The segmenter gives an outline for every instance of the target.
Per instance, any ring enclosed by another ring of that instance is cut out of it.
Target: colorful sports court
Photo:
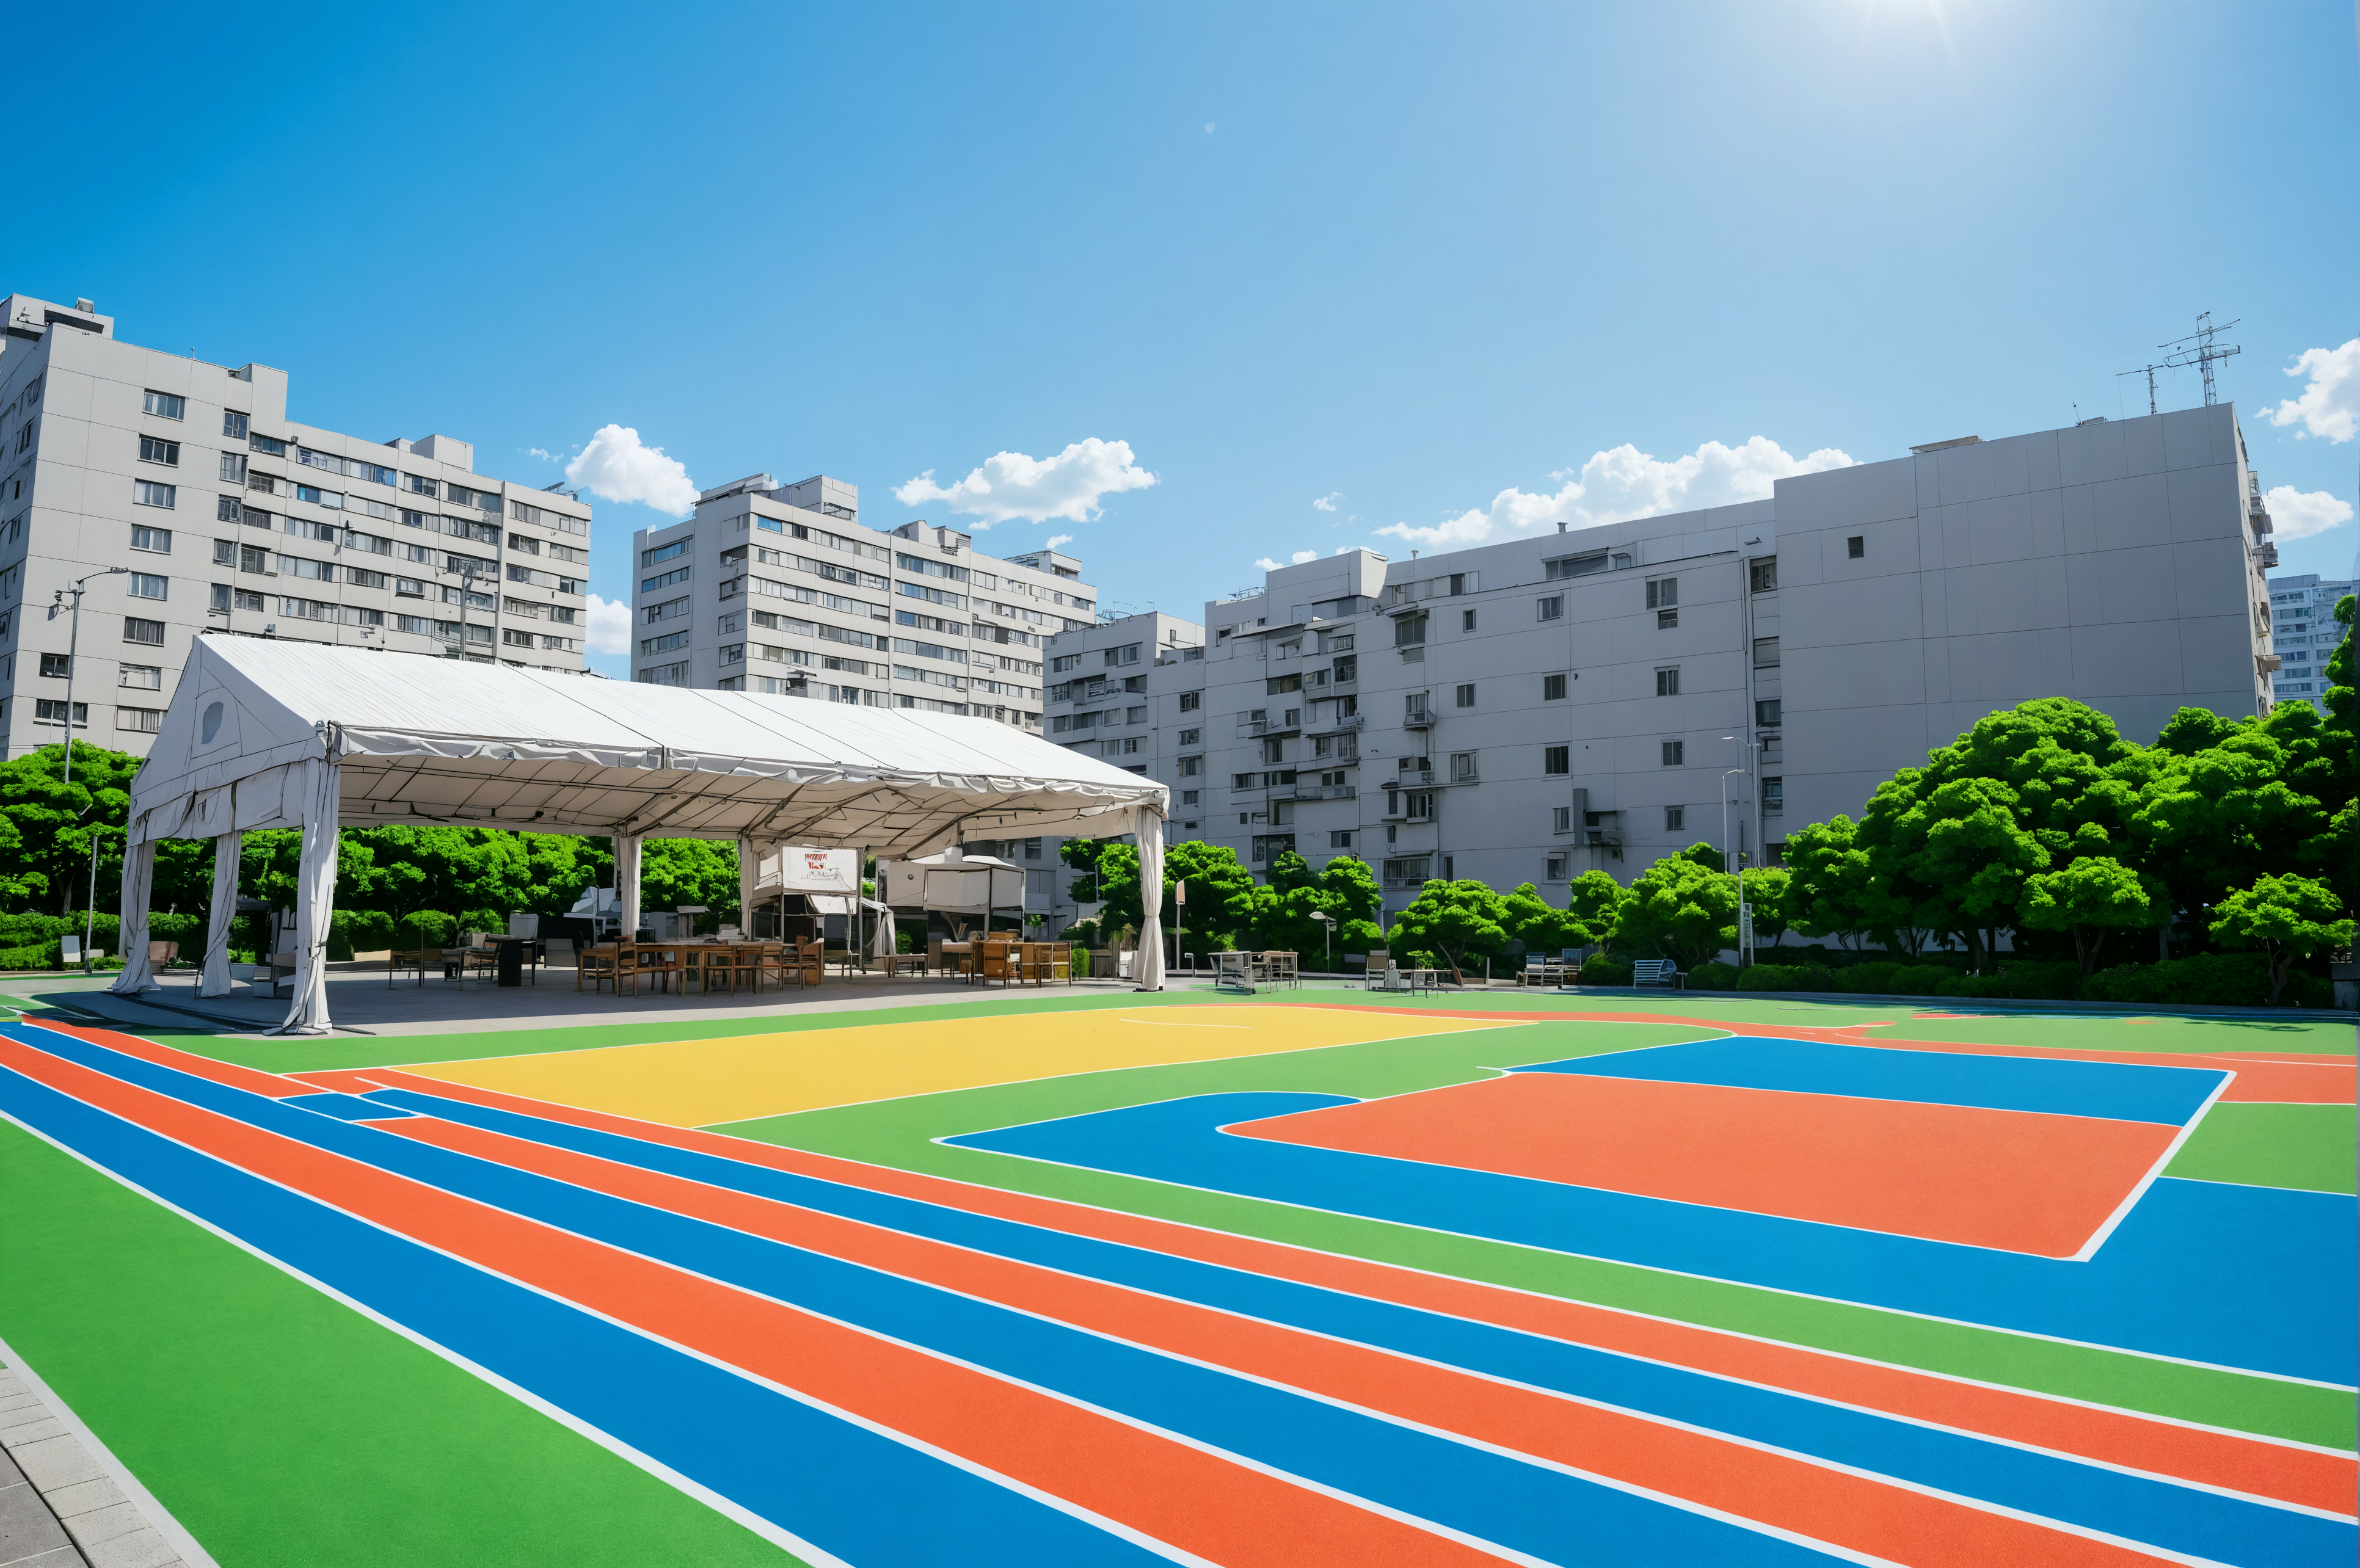
[[[307,1041],[104,1028],[31,1007],[0,1025],[0,1337],[219,1564],[1355,1564],[1471,1563],[2350,1564],[2356,1556],[2355,1063],[2348,1021],[1926,1013],[1907,1007],[1472,994],[1402,1005],[1340,989],[1224,1001],[1204,992],[1022,998],[758,1018]]]

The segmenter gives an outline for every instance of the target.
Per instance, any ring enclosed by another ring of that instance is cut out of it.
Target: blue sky
[[[2352,5],[1810,2],[1772,5],[488,7],[50,8],[16,18],[11,105],[19,136],[0,289],[97,300],[130,340],[290,369],[294,418],[375,437],[441,431],[474,441],[483,472],[546,484],[606,425],[628,427],[707,487],[757,471],[856,483],[868,523],[989,521],[955,505],[1084,516],[996,520],[978,546],[1010,554],[1064,533],[1109,604],[1181,612],[1259,579],[1255,561],[1363,543],[1394,553],[1575,517],[1720,500],[1793,467],[2143,410],[2137,367],[2210,309],[2245,352],[2223,369],[2265,483],[2321,525],[2353,502],[2360,439],[2343,439],[2360,372],[2354,177],[2360,128]],[[645,503],[599,502],[594,588],[626,600],[629,531],[668,519]],[[2344,573],[2360,532],[2350,520],[2283,546],[2284,570]],[[1051,465],[981,499],[960,479],[1004,452]],[[650,453],[603,469],[655,495]],[[2166,408],[2200,400],[2193,370],[2164,376]],[[2283,426],[2260,417],[2319,380]]]

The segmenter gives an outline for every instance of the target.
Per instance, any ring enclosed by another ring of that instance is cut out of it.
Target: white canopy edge
[[[978,833],[1064,833],[1101,836],[1127,832],[1135,809],[1166,810],[1166,788],[993,720],[749,693],[662,687],[364,649],[213,635],[198,637],[132,792],[130,843],[305,825],[311,760],[339,763],[338,825],[462,825],[595,834],[757,840],[907,856]]]

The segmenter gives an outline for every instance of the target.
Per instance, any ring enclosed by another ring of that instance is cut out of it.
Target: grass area
[[[490,1385],[13,1126],[0,1122],[0,1185],[11,1201],[0,1241],[0,1333],[219,1561],[244,1568],[349,1563],[782,1565],[797,1561],[761,1538]]]
[[[1102,1172],[1082,1171],[933,1142],[941,1137],[1189,1095],[1243,1091],[1309,1092],[1371,1098],[1486,1078],[1499,1066],[1700,1039],[1710,1033],[1693,1025],[1584,1023],[1571,1018],[1523,1031],[1391,1040],[1269,1056],[1111,1072],[941,1094],[730,1124],[717,1130],[792,1147],[1691,1322],[1819,1348],[2206,1423],[2348,1449],[2355,1444],[2355,1402],[2351,1394],[1726,1283]]]
[[[2166,1175],[2199,1180],[2344,1193],[2355,1192],[2355,1160],[2360,1159],[2360,1134],[2353,1105],[2225,1103],[2214,1105],[2167,1169]]]
[[[2163,1053],[2234,1052],[2352,1055],[2355,1033],[2351,1021],[2157,1015],[2130,1016],[2073,1015],[2000,1015],[1951,1018],[1908,1018],[1893,1026],[1863,1031],[1863,1038]]]

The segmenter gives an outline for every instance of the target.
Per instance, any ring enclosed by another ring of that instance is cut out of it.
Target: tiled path
[[[188,1558],[176,1546],[171,1536],[187,1537],[174,1526],[169,1537],[140,1505],[154,1508],[153,1499],[134,1500],[118,1483],[119,1469],[102,1461],[55,1408],[11,1366],[0,1362],[0,1568],[212,1568],[210,1557]]]

